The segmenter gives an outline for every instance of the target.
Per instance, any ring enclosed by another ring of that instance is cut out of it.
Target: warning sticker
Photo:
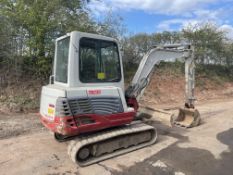
[[[54,108],[48,107],[48,115],[50,116],[54,116]]]
[[[47,112],[47,117],[50,119],[48,120],[53,120],[55,115],[55,106],[51,104],[49,104]]]

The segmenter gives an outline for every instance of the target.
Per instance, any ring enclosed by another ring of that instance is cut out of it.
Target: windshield
[[[79,61],[80,77],[80,81],[83,82],[87,83],[104,82],[117,82],[121,80],[121,72],[119,56],[117,44],[115,42],[99,40],[95,39],[86,38],[82,38],[80,41],[80,50]]]
[[[68,37],[58,41],[57,44],[56,62],[55,75],[55,81],[61,82],[63,83],[67,83],[67,77],[68,61],[69,49],[69,45],[70,37]]]

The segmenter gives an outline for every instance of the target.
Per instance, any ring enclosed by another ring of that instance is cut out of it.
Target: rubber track
[[[103,160],[107,159],[120,155],[139,149],[153,144],[156,142],[157,138],[157,132],[155,128],[149,125],[147,125],[143,123],[135,123],[137,124],[132,124],[113,129],[106,131],[99,132],[89,136],[85,136],[71,141],[68,146],[68,154],[73,162],[77,163],[81,166],[85,166],[93,164]],[[111,153],[102,155],[98,157],[92,157],[88,160],[84,161],[81,162],[76,159],[76,155],[81,148],[87,145],[91,145],[105,140],[119,136],[125,136],[129,134],[137,133],[139,132],[140,133],[144,131],[150,131],[152,132],[152,136],[153,138],[148,142],[142,143],[138,145],[129,147],[130,148],[122,149],[118,150]]]

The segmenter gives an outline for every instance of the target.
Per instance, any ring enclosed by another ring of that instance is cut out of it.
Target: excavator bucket
[[[171,125],[174,126],[178,126],[187,128],[191,128],[199,125],[201,120],[199,111],[197,109],[187,108],[180,108],[179,111],[178,116],[173,115],[171,118]]]
[[[140,119],[140,118],[149,119],[154,119],[160,121],[165,124],[169,126],[175,126],[187,128],[191,128],[199,125],[201,121],[201,119],[199,111],[197,109],[189,108],[180,108],[177,116],[177,113],[173,111],[169,111],[147,107],[141,107],[139,111],[141,112],[137,118]]]

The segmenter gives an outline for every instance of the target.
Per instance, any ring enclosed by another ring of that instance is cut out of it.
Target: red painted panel
[[[135,116],[135,112],[134,111],[132,112],[119,113],[115,114],[107,115],[87,114],[72,116],[58,117],[57,115],[55,118],[52,122],[41,116],[41,121],[44,126],[54,132],[69,136],[76,135],[89,132],[98,131],[102,129],[110,128],[116,126],[118,126],[131,123]],[[85,124],[78,122],[81,117],[88,117],[93,120],[95,121],[95,123]]]

